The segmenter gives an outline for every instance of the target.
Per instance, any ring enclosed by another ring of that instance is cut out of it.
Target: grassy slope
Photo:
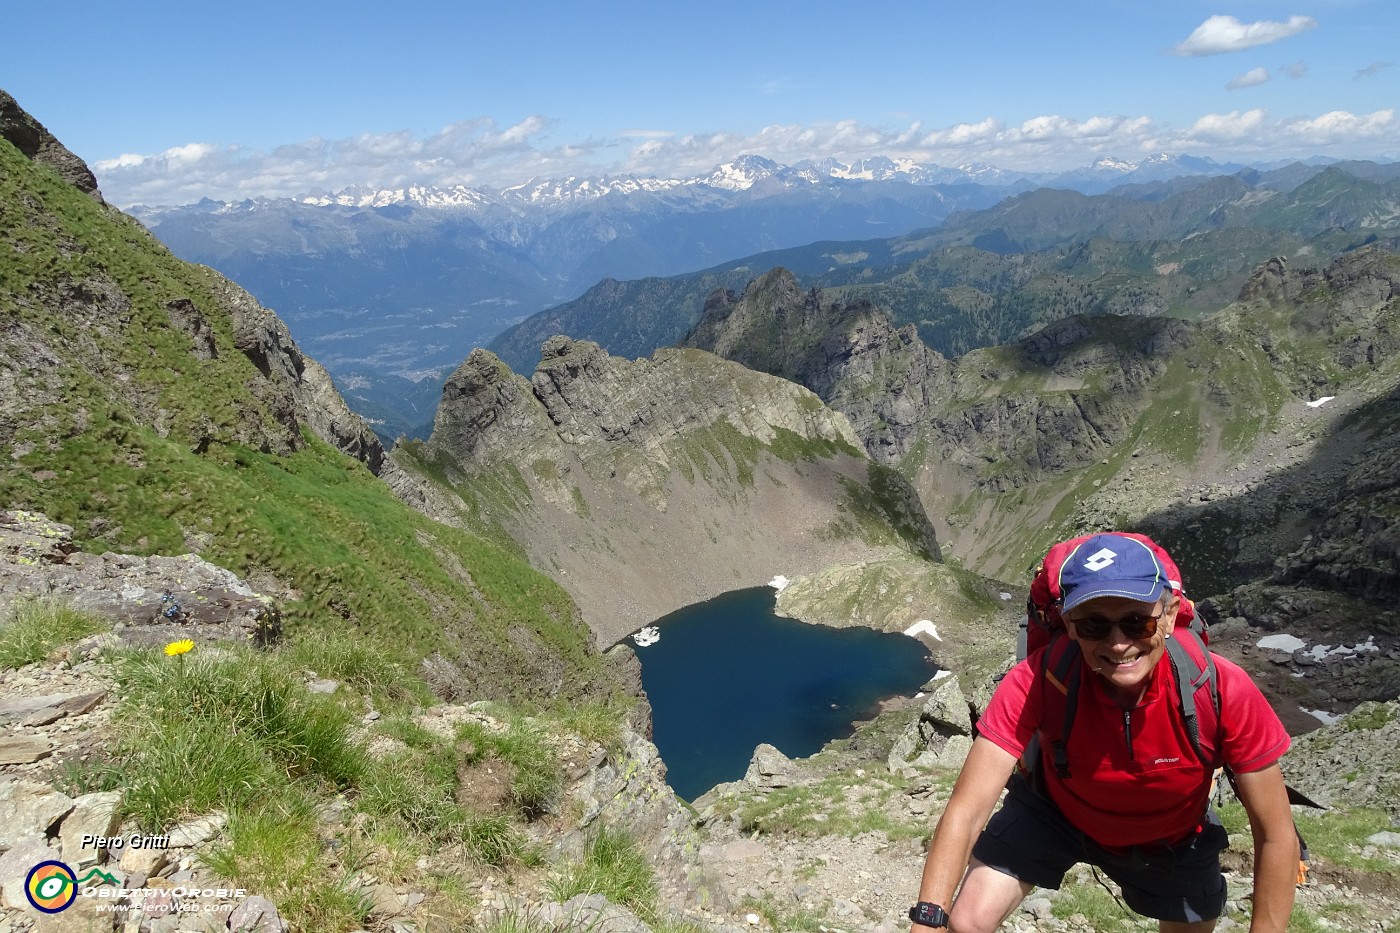
[[[596,682],[599,665],[567,594],[512,554],[469,533],[439,526],[405,507],[359,464],[312,439],[291,434],[257,393],[262,376],[234,344],[233,322],[216,297],[218,281],[211,271],[176,260],[134,221],[104,208],[0,142],[0,305],[11,340],[39,343],[57,359],[44,361],[10,345],[15,391],[0,438],[14,467],[0,475],[0,505],[41,511],[75,528],[79,545],[96,552],[182,553],[191,534],[208,535],[203,557],[246,576],[265,571],[302,595],[285,607],[293,626],[356,626],[406,642],[421,654],[440,649],[463,660],[476,659],[482,690],[545,694],[559,685],[539,682],[541,669],[557,669],[557,659],[581,670],[564,684]],[[191,338],[171,323],[167,303],[189,299],[212,330],[215,358],[198,359]],[[279,438],[297,450],[277,455]],[[509,639],[512,628],[531,635]]]

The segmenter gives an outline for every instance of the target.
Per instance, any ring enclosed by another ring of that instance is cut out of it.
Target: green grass
[[[121,691],[127,698],[118,711],[122,732],[115,758],[124,775],[124,809],[150,831],[161,832],[180,819],[218,809],[237,811],[263,801],[291,799],[300,793],[296,780],[341,790],[359,783],[368,768],[368,759],[350,737],[351,716],[332,699],[309,693],[298,677],[274,654],[264,654],[245,647],[212,649],[198,646],[192,653],[172,658],[150,651],[130,655],[119,662],[116,672]]]
[[[271,805],[235,813],[226,825],[222,841],[200,855],[203,861],[225,878],[238,879],[239,885],[275,902],[282,918],[296,930],[349,930],[363,925],[373,904],[371,893],[352,884],[352,878],[358,869],[352,846],[343,846],[334,857],[323,857],[320,830],[314,810],[304,801]]]
[[[1339,865],[1359,870],[1393,875],[1396,870],[1396,863],[1389,859],[1362,855],[1368,837],[1378,832],[1393,831],[1393,826],[1385,811],[1362,808],[1341,810],[1335,808],[1327,811],[1299,812],[1294,819],[1311,852]]]
[[[623,729],[626,722],[627,709],[615,703],[589,702],[569,705],[553,713],[562,727],[577,734],[586,741],[597,742],[613,753],[621,751]]]
[[[1298,809],[1295,813],[1295,823],[1308,846],[1311,855],[1336,865],[1365,872],[1394,875],[1397,863],[1384,857],[1371,857],[1362,854],[1367,845],[1366,839],[1377,832],[1394,831],[1389,817],[1383,810],[1363,808],[1334,808],[1324,810]],[[1228,832],[1249,838],[1249,822],[1242,805],[1233,801],[1220,809],[1221,819]]]
[[[508,812],[480,813],[456,801],[458,751],[451,741],[417,727],[396,732],[409,738],[409,753],[374,762],[367,770],[357,789],[356,808],[370,817],[375,828],[423,837],[433,848],[460,847],[470,857],[487,865],[536,864],[540,857]]]
[[[601,893],[610,901],[628,908],[645,922],[654,923],[659,917],[659,885],[643,853],[625,833],[601,827],[588,842],[581,860],[558,869],[548,877],[546,887],[552,899],[564,902],[580,894]]]
[[[508,763],[514,772],[510,789],[512,803],[529,819],[536,818],[551,810],[564,782],[557,754],[547,741],[542,726],[523,718],[515,718],[504,732],[490,731],[475,723],[464,723],[457,731],[458,739],[467,741],[470,749],[465,756],[467,763],[477,763],[489,757]]]
[[[351,638],[337,637],[325,631],[308,631],[298,635],[282,650],[281,655],[289,665],[315,673],[318,677],[332,679],[376,702],[376,707],[415,701],[421,704],[431,704],[432,698],[423,681],[413,674],[415,658],[402,647],[368,634]]]
[[[762,917],[770,929],[806,933],[824,933],[832,929],[826,916],[823,912],[807,907],[793,907],[785,903],[775,903],[770,897],[757,901],[747,901],[745,906]]]
[[[735,818],[742,832],[814,838],[831,835],[849,837],[868,832],[881,832],[892,841],[920,838],[928,829],[923,820],[912,818],[904,822],[893,820],[884,811],[883,803],[903,790],[886,781],[867,779],[861,785],[864,801],[850,807],[846,802],[852,779],[849,775],[837,774],[818,782],[770,790],[765,794],[726,799],[719,802],[716,808]]]
[[[0,623],[0,670],[13,669],[48,659],[54,652],[108,628],[107,624],[92,615],[76,610],[59,601],[48,599],[31,599],[18,602],[4,621]]]
[[[1372,731],[1382,728],[1395,718],[1394,710],[1385,704],[1373,702],[1366,702],[1361,704],[1346,715],[1341,722],[1343,729],[1348,732],[1359,731]]]
[[[1077,928],[1086,928],[1096,930],[1110,930],[1119,927],[1123,920],[1135,918],[1134,914],[1119,903],[1112,894],[1090,876],[1089,880],[1074,883],[1067,877],[1060,890],[1052,895],[1051,902],[1054,916],[1062,920],[1067,920],[1077,915],[1084,918],[1084,922],[1073,924]]]

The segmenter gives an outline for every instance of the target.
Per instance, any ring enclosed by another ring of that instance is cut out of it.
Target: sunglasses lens
[[[1075,621],[1077,632],[1083,638],[1093,641],[1101,640],[1109,636],[1112,628],[1116,625],[1125,637],[1131,640],[1139,640],[1150,637],[1155,634],[1160,616],[1146,615],[1130,615],[1117,620],[1108,620],[1100,618],[1088,618]]]
[[[1077,620],[1075,624],[1076,630],[1080,637],[1094,641],[1100,640],[1107,636],[1111,626],[1106,621],[1099,619],[1087,619],[1085,620]]]
[[[1135,640],[1146,638],[1156,633],[1157,617],[1153,616],[1135,616],[1130,618],[1126,618],[1121,621],[1120,625],[1126,637]]]

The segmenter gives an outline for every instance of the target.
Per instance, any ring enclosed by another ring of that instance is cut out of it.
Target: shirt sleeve
[[[1237,773],[1246,773],[1264,769],[1279,761],[1289,748],[1291,740],[1281,721],[1258,687],[1244,670],[1232,662],[1215,655],[1220,690],[1223,744],[1222,755],[1224,762]]]
[[[1032,689],[1035,679],[1035,672],[1039,670],[1044,648],[1013,666],[998,685],[978,723],[978,733],[1015,757],[1020,757],[1039,726],[1041,705],[1039,691]]]

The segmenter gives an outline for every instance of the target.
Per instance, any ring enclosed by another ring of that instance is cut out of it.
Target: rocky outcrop
[[[1018,344],[949,361],[923,344],[912,325],[897,329],[886,313],[864,302],[849,304],[800,289],[789,271],[778,269],[754,280],[740,298],[717,293],[686,342],[802,383],[848,417],[867,451],[884,462],[898,462],[919,448],[929,459],[965,469],[990,493],[1004,492],[1094,461],[1125,437],[1144,405],[1142,391],[1162,373],[1167,357],[1190,341],[1192,330],[1185,322],[1157,319],[1121,323],[1116,319],[1065,318],[1050,324]],[[1006,383],[1013,380],[1024,387],[1009,391]]]
[[[891,773],[915,775],[921,770],[935,768],[957,770],[971,749],[973,731],[970,713],[971,706],[962,692],[958,677],[949,676],[932,681],[923,688],[929,694],[920,708],[918,718],[909,724],[895,741],[889,753],[887,767]]]
[[[234,640],[263,645],[276,640],[281,632],[281,612],[272,596],[257,593],[235,575],[194,555],[142,557],[109,553],[97,555],[79,551],[73,541],[73,529],[37,513],[0,510],[0,618],[6,618],[19,600],[48,601],[107,619],[123,643],[146,647],[186,638],[207,641]]]
[[[119,404],[134,422],[201,452],[216,443],[231,443],[282,455],[303,448],[302,426],[377,470],[384,450],[360,418],[352,415],[320,366],[309,365],[281,320],[242,289],[213,272],[183,265],[132,219],[112,209],[81,202],[63,210],[36,196],[6,207],[3,223],[23,226],[36,241],[59,257],[99,253],[101,263],[40,262],[0,283],[7,305],[15,310],[0,344],[8,391],[0,405],[0,445],[7,442],[12,429],[41,418],[56,423],[64,410],[84,407],[74,383],[90,377],[100,383],[106,405]],[[101,201],[91,172],[7,95],[0,91],[0,132],[26,159],[53,170],[79,190]],[[173,371],[244,393],[236,404],[213,405],[171,395],[165,387]],[[53,213],[62,210],[83,214],[87,232],[79,239],[72,224],[55,223]]]
[[[308,357],[303,357],[299,396],[304,420],[316,435],[337,449],[364,463],[372,473],[378,475],[383,471],[386,453],[380,440],[362,417],[351,411],[334,385],[329,373],[320,364]]]
[[[901,475],[876,469],[862,453],[848,421],[802,387],[693,349],[662,349],[647,360],[613,358],[594,343],[557,337],[545,343],[542,360],[530,380],[515,375],[488,351],[475,350],[447,382],[429,442],[394,449],[384,473],[400,496],[438,518],[465,524],[495,521],[571,593],[601,641],[609,644],[674,609],[738,588],[763,585],[776,575],[807,572],[850,560],[912,552],[937,557],[939,547],[917,497]]]
[[[40,123],[24,110],[10,94],[0,88],[0,137],[9,142],[25,157],[56,172],[59,176],[100,203],[104,203],[95,176],[84,162],[65,147]]]

